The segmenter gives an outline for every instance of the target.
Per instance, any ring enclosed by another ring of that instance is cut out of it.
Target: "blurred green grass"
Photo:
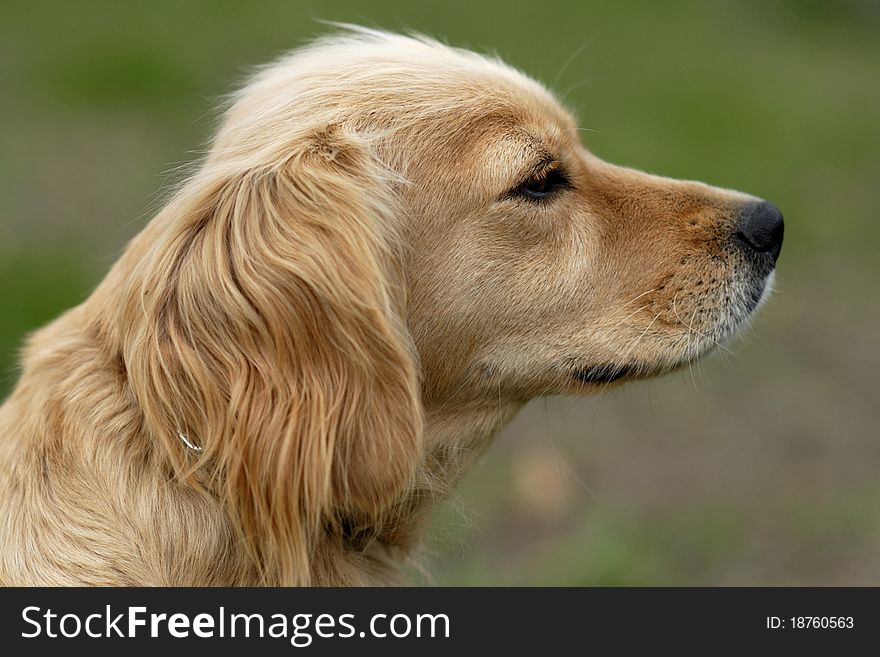
[[[16,353],[23,335],[83,299],[161,201],[161,191],[178,166],[196,158],[212,128],[214,102],[251,68],[327,29],[317,18],[424,32],[459,45],[494,53],[553,87],[582,120],[587,146],[605,159],[659,173],[747,190],[781,206],[787,222],[777,293],[733,358],[713,357],[698,369],[594,399],[536,401],[505,430],[454,501],[440,510],[426,563],[441,584],[880,584],[880,454],[876,373],[880,368],[877,244],[880,234],[880,5],[867,1],[709,2],[384,2],[174,2],[4,3],[0,9],[0,342],[0,397],[14,384]]]

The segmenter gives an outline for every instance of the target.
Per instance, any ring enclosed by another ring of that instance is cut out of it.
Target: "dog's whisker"
[[[621,363],[625,365],[628,361],[629,358],[636,348],[651,329],[653,325],[661,315],[663,311],[659,311],[654,317],[637,338],[633,341],[631,343],[627,351],[620,359]]]
[[[551,88],[555,88],[558,83],[565,72],[575,59],[581,55],[586,49],[592,45],[595,40],[595,35],[578,46],[575,50],[566,60],[558,71],[550,86]]]
[[[695,391],[697,388],[698,390],[698,386],[694,372],[694,365],[693,367],[694,359],[689,357],[688,362],[688,368]],[[688,325],[688,346],[687,350],[690,351],[691,337],[693,335],[695,335],[691,327],[691,325],[696,314],[696,307],[695,307],[689,322]]]
[[[602,131],[595,129],[583,127],[575,127],[566,129],[566,132],[585,132],[597,134],[605,134]]]
[[[647,295],[652,293],[658,290],[658,288],[654,287],[638,295],[629,301],[621,305],[620,308],[621,309],[625,308],[631,304]]]
[[[581,87],[601,79],[599,76],[594,76],[592,77],[583,79],[575,83],[569,87],[560,95],[563,100],[567,100],[571,93],[577,89]]]
[[[713,338],[699,331],[683,320],[676,310],[675,297],[673,298],[672,307],[673,313],[681,324],[697,335],[710,342],[722,350],[734,355],[730,349]]]

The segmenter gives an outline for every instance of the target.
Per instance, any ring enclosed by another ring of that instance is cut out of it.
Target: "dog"
[[[0,582],[9,585],[366,585],[401,583],[401,566],[416,554],[428,510],[451,490],[503,424],[531,398],[548,394],[589,394],[609,386],[666,373],[701,356],[734,333],[768,295],[783,238],[783,218],[776,206],[744,193],[652,175],[604,162],[583,147],[575,121],[542,85],[497,60],[422,38],[355,28],[310,44],[261,70],[232,98],[205,159],[129,246],[88,299],[29,337],[19,382],[0,410]]]

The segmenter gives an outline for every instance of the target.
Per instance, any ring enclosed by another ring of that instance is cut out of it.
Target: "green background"
[[[491,51],[551,86],[580,117],[587,145],[604,159],[664,174],[745,190],[774,201],[786,215],[786,241],[779,264],[777,293],[743,337],[729,345],[736,355],[716,355],[681,373],[593,398],[538,400],[507,427],[452,501],[438,512],[423,568],[440,584],[716,585],[735,584],[880,584],[880,370],[878,266],[880,187],[880,2],[479,2],[152,2],[3,2],[0,16],[0,397],[15,383],[17,350],[23,335],[83,299],[161,202],[163,189],[180,166],[197,158],[213,126],[215,101],[256,65],[329,29],[317,19],[347,21],[392,29],[414,29],[479,51]]]

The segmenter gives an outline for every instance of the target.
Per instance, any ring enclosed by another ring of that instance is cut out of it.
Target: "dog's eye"
[[[529,199],[538,200],[548,198],[561,189],[569,186],[569,181],[566,175],[557,165],[552,165],[531,176],[520,184],[514,191],[519,195]]]

